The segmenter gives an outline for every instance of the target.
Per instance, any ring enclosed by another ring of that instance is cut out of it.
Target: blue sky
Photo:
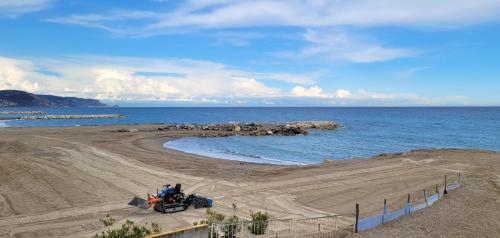
[[[123,105],[176,106],[471,106],[499,106],[500,99],[500,0],[464,0],[418,1],[371,0],[251,1],[207,0],[189,1],[162,0],[122,1],[0,0],[0,89],[18,89],[38,93],[97,98],[107,102]]]

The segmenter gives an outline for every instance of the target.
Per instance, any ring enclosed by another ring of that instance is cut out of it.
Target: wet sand
[[[119,221],[128,219],[141,223],[158,222],[164,229],[189,225],[204,218],[204,210],[191,208],[184,212],[172,214],[161,214],[151,210],[143,210],[128,206],[127,202],[135,196],[145,197],[148,192],[153,193],[164,184],[182,183],[186,193],[194,192],[213,198],[215,202],[214,210],[224,213],[248,218],[249,210],[266,211],[274,218],[299,218],[339,214],[346,215],[346,224],[351,221],[355,203],[360,202],[364,216],[379,210],[384,197],[394,202],[394,206],[409,193],[432,187],[441,182],[446,173],[452,178],[460,172],[465,176],[465,187],[479,189],[498,195],[500,190],[500,153],[474,150],[421,150],[400,154],[306,166],[285,166],[257,164],[215,159],[164,149],[163,144],[169,140],[195,134],[195,131],[115,132],[119,129],[139,129],[160,127],[153,125],[135,126],[102,126],[55,128],[0,128],[0,236],[31,237],[90,237],[103,228],[97,219],[109,213]],[[496,201],[481,203],[484,208],[477,216],[487,219],[498,213],[498,196]],[[494,233],[496,223],[471,218],[471,222]],[[472,195],[461,189],[454,192],[469,200],[487,199],[487,195]],[[442,216],[455,216],[464,210],[456,209],[455,214],[441,213]],[[445,228],[449,219],[438,219]],[[398,229],[396,224],[383,229]],[[232,210],[233,203],[237,205],[237,211]]]

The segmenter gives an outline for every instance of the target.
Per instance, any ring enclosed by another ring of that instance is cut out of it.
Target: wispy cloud
[[[284,26],[307,27],[338,26],[369,26],[392,25],[432,25],[436,24],[457,25],[475,23],[499,18],[500,3],[496,0],[460,1],[453,0],[433,1],[429,0],[415,1],[381,0],[375,1],[371,0],[341,1],[303,1],[297,0],[281,1],[277,0],[265,1],[240,1],[213,0],[209,1],[187,1],[182,7],[166,14],[163,19],[149,27],[154,28],[187,27],[210,28],[245,27],[258,26]]]
[[[255,74],[255,77],[260,78],[266,80],[266,79],[271,80],[279,81],[288,83],[293,84],[305,85],[309,85],[314,84],[317,80],[322,74],[322,73],[318,71],[319,72],[315,72],[300,74],[296,74],[281,72],[269,73],[265,73]]]
[[[252,41],[256,40],[260,40],[266,38],[267,36],[266,34],[259,32],[237,32],[227,31],[224,31],[220,32],[216,32],[210,35],[219,43],[226,44],[230,44],[236,46],[246,46]]]
[[[297,51],[287,52],[278,52],[277,55],[285,57],[298,58],[319,57],[336,60],[344,60],[357,63],[365,63],[385,61],[406,57],[414,56],[418,53],[413,49],[399,48],[388,48],[381,45],[376,42],[366,40],[341,30],[319,29],[308,29],[304,35],[304,40],[308,43],[305,47]]]
[[[15,17],[27,13],[39,11],[45,9],[51,5],[55,0],[0,0],[0,17]]]
[[[427,66],[423,66],[421,67],[414,67],[398,71],[395,75],[395,78],[398,79],[407,79],[412,77],[416,74],[421,71],[427,70],[428,69],[432,67]]]
[[[136,34],[150,35],[189,30],[212,29],[221,29],[280,26],[305,28],[351,26],[365,27],[374,26],[458,26],[500,19],[500,2],[496,0],[450,0],[434,1],[430,0],[414,1],[384,0],[329,1],[315,0],[311,1],[291,0],[286,1],[274,0],[261,1],[247,0],[234,1],[222,0],[205,0],[201,1],[185,1],[175,8],[170,10],[150,12],[144,12],[134,15],[132,10],[124,14],[117,12],[104,12],[98,14],[61,16],[49,19],[54,22],[100,28],[116,32],[123,32],[128,27],[120,27],[119,22],[149,19],[153,21],[143,23],[141,27],[142,31]]]
[[[114,10],[103,15],[97,14],[84,14],[80,15],[76,14],[63,17],[54,17],[45,19],[45,21],[54,23],[78,25],[85,27],[102,29],[118,35],[127,36],[137,36],[146,34],[143,29],[143,26],[161,19],[161,15],[162,14],[150,11],[127,10],[121,9],[123,10]],[[139,26],[132,27],[137,24]]]
[[[294,58],[318,57],[323,60],[339,60],[357,63],[368,63],[388,61],[417,55],[426,49],[413,49],[405,47],[393,47],[382,44],[374,40],[367,40],[353,33],[372,27],[396,26],[419,29],[431,27],[435,29],[454,27],[500,20],[500,0],[448,0],[434,1],[430,0],[412,1],[388,0],[346,0],[334,1],[314,0],[310,1],[292,0],[285,1],[277,0],[242,0],[238,1],[224,0],[188,0],[171,5],[171,1],[156,1],[156,5],[167,6],[158,10],[117,9],[81,14],[73,14],[65,16],[55,16],[45,19],[49,22],[101,29],[122,37],[146,37],[169,34],[185,34],[196,33],[213,38],[216,43],[243,47],[249,45],[252,41],[266,39],[267,35],[262,29],[268,27],[279,27],[306,32],[301,39],[303,45],[286,52],[279,52],[279,55]]]

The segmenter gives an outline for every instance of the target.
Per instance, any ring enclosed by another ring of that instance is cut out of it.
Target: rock
[[[325,159],[323,162],[323,164],[334,164],[335,162],[333,160],[329,159]]]
[[[138,129],[123,129],[125,128],[117,130],[117,132],[138,132]]]
[[[291,123],[288,125],[299,127],[305,129],[312,129],[329,130],[333,130],[341,127],[339,124],[333,121],[300,121],[302,122],[297,122]]]
[[[240,132],[241,131],[241,127],[239,125],[235,125],[234,127],[234,131],[236,132]]]
[[[269,130],[265,133],[268,135],[273,135],[274,134],[273,131]]]

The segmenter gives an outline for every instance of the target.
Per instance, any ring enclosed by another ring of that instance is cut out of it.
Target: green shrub
[[[266,233],[268,222],[269,217],[267,213],[264,213],[260,212],[254,213],[252,210],[250,215],[252,219],[252,223],[248,226],[249,231],[253,234],[256,235],[261,235]]]
[[[235,238],[237,234],[241,231],[241,223],[239,222],[239,218],[235,215],[228,217],[220,213],[218,213],[210,209],[206,209],[206,219],[192,224],[208,224],[208,237],[214,237]],[[260,235],[265,234],[268,226],[269,217],[267,213],[259,212],[255,213],[251,211],[252,224],[248,226],[248,230],[255,235]],[[213,224],[224,224],[219,227],[212,227]],[[236,210],[235,206],[233,204],[233,209]]]
[[[224,237],[225,238],[235,238],[237,234],[241,231],[241,226],[239,222],[239,218],[236,216],[232,216],[225,220],[225,222],[227,225],[222,227],[221,232],[223,233]]]
[[[208,226],[209,237],[220,237],[221,235],[225,238],[235,238],[237,234],[241,229],[239,222],[239,218],[234,215],[230,217],[225,217],[227,216],[207,208],[205,215],[206,219],[194,223],[199,224],[207,224]],[[218,224],[221,223],[225,223],[228,224],[214,229],[213,224]]]
[[[137,226],[133,221],[128,220],[119,228],[113,229],[109,229],[105,231],[100,234],[95,235],[96,238],[140,238],[150,234],[153,232],[156,233],[160,231],[161,229],[158,224],[154,223],[151,224],[151,230],[143,226]],[[108,214],[105,218],[101,218],[100,220],[104,225],[106,227],[110,227],[115,223],[115,219]]]
[[[100,218],[101,223],[103,223],[105,227],[107,227],[111,226],[115,223],[115,219],[113,218],[108,214],[107,213],[106,217],[102,218]]]
[[[161,231],[161,227],[156,223],[152,222],[154,223],[151,223],[152,232],[155,233],[159,233]]]

